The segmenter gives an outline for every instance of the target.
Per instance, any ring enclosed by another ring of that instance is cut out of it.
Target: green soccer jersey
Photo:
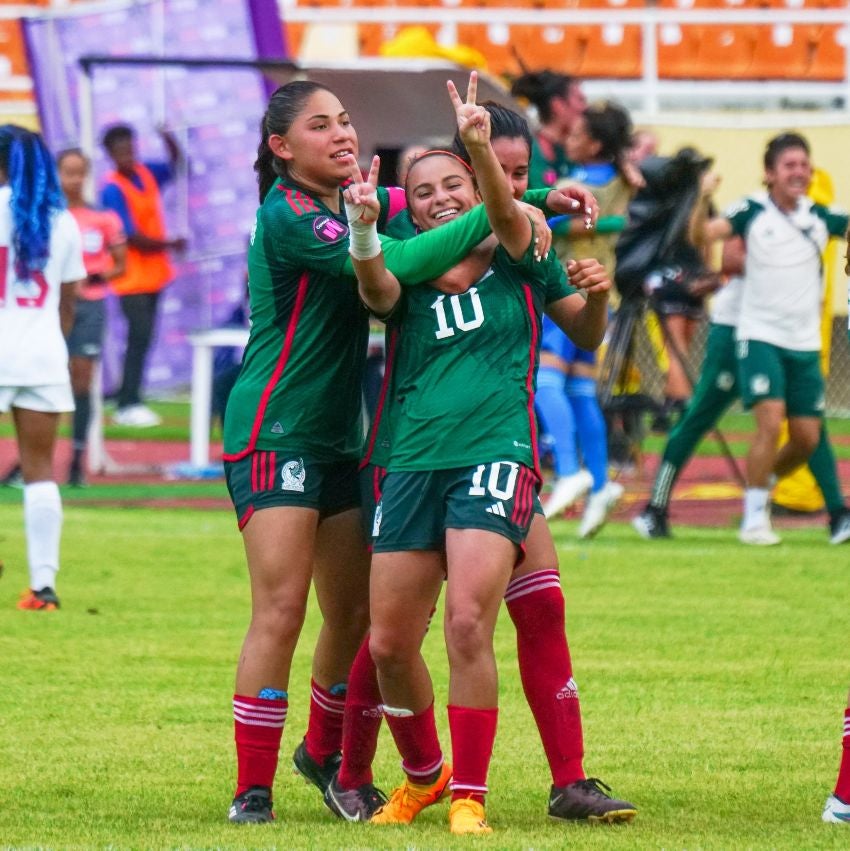
[[[554,254],[542,263],[534,261],[532,246],[521,262],[516,263],[498,246],[490,270],[463,294],[447,295],[428,285],[405,289],[398,314],[400,329],[398,347],[393,352],[389,439],[379,424],[375,445],[379,450],[369,460],[394,471],[450,469],[498,460],[512,460],[537,469],[536,440],[533,401],[543,306],[573,293]],[[382,453],[389,449],[388,463],[382,464]]]
[[[224,459],[238,460],[256,449],[305,453],[318,462],[357,458],[362,450],[362,380],[368,335],[368,316],[360,301],[348,250],[348,228],[344,212],[337,214],[295,184],[279,178],[258,210],[248,255],[251,328],[240,374],[229,399],[224,424]],[[483,209],[477,209],[440,230],[404,242],[382,238],[387,267],[410,286],[437,277],[458,262],[490,231]],[[384,226],[389,203],[387,190],[379,189],[382,212],[378,227]]]

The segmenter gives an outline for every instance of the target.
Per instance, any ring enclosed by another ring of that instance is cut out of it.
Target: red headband
[[[405,192],[407,188],[407,182],[409,178],[409,170],[417,163],[426,157],[440,155],[450,157],[454,159],[458,162],[474,177],[474,172],[471,166],[463,159],[456,154],[450,151],[442,149],[432,149],[426,151],[411,159],[408,168],[408,176],[405,180]]]

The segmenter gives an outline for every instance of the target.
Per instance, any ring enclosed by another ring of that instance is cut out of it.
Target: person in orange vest
[[[168,253],[183,251],[187,245],[184,237],[170,238],[166,235],[160,189],[173,178],[176,166],[182,161],[182,154],[173,135],[164,129],[158,129],[168,152],[169,162],[142,162],[137,159],[134,129],[124,124],[111,126],[103,136],[102,143],[116,170],[107,176],[101,195],[102,206],[114,211],[122,220],[128,241],[126,273],[110,281],[112,290],[118,295],[122,311],[129,324],[122,379],[113,420],[118,425],[147,427],[159,424],[160,417],[143,403],[141,394],[145,365],[155,328],[159,295],[174,276]]]

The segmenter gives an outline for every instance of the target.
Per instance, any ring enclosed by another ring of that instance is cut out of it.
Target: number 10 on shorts
[[[516,462],[498,461],[490,464],[484,464],[478,465],[472,476],[472,485],[469,490],[469,496],[485,496],[489,493],[492,498],[499,500],[510,500],[514,494],[520,465]],[[487,474],[486,488],[482,485]],[[504,487],[500,487],[500,482],[504,482]]]

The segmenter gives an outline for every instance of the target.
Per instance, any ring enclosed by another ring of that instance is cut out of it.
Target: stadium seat
[[[584,77],[606,77],[633,78],[641,75],[641,31],[639,25],[623,25],[610,23],[605,25],[582,27],[582,59],[578,74]]]
[[[805,77],[810,66],[816,37],[811,26],[793,25],[785,23],[768,26],[758,26],[748,76],[757,79],[801,79]]]
[[[693,65],[691,77],[695,79],[739,79],[748,77],[757,33],[755,26],[745,25],[706,25],[700,29],[697,51]]]
[[[8,62],[7,66],[4,62],[5,73],[0,76],[29,76],[29,68],[26,56],[26,52],[21,23],[16,19],[0,20],[0,56],[5,57]]]
[[[551,25],[540,26],[514,25],[511,29],[512,40],[519,56],[527,67],[546,68],[570,75],[579,75],[586,44],[583,35],[583,28]]]
[[[512,48],[512,27],[507,24],[482,24],[460,23],[457,26],[457,44],[472,48],[483,54],[487,62],[487,69],[491,74],[499,75],[511,72],[516,73],[519,67]]]
[[[845,55],[850,39],[850,31],[846,26],[830,24],[818,28],[811,62],[806,74],[806,79],[822,81],[839,81],[844,79],[845,71]]]
[[[702,33],[703,27],[698,25],[682,25],[669,23],[659,26],[657,42],[659,77],[670,79],[686,79],[694,76],[694,68]]]
[[[303,41],[306,28],[308,25],[303,22],[292,22],[284,21],[284,38],[287,49],[287,57],[295,59],[299,58],[301,45]]]

